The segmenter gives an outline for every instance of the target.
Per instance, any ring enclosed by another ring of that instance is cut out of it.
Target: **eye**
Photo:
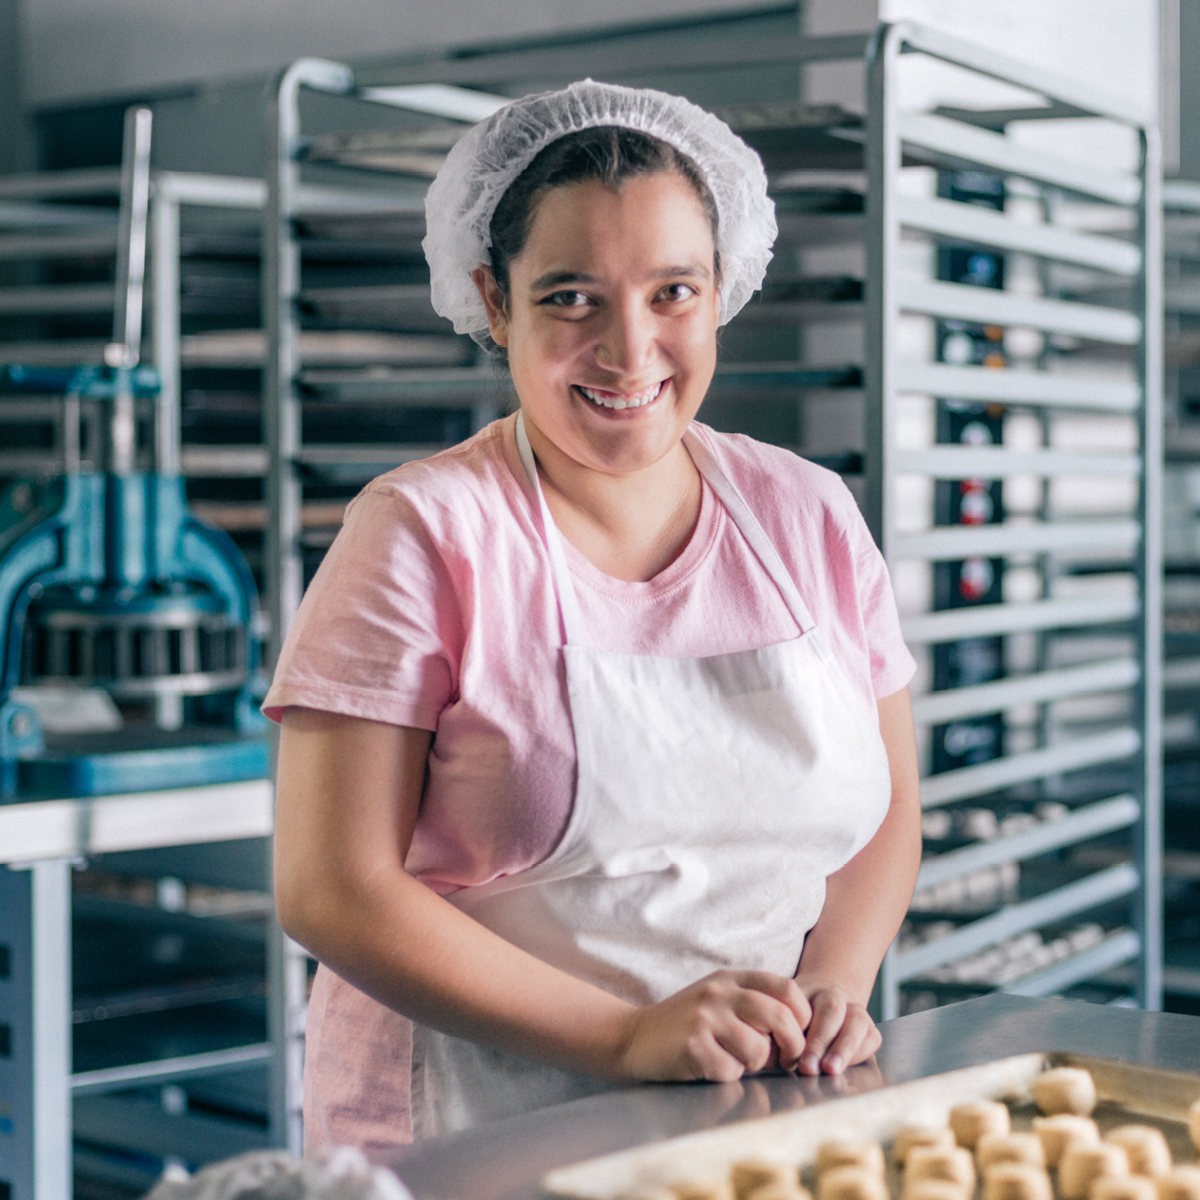
[[[657,298],[670,302],[679,302],[689,299],[698,294],[697,290],[689,284],[678,282],[667,285],[659,292]]]
[[[541,299],[539,303],[546,306],[564,308],[583,308],[591,303],[590,297],[583,292],[570,290],[561,290],[552,293]]]

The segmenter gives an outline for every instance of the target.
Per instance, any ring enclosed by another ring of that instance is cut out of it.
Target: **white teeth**
[[[658,395],[663,385],[658,383],[637,394],[620,399],[612,396],[595,392],[578,384],[581,393],[592,402],[607,408],[619,410],[644,406],[654,400]]]

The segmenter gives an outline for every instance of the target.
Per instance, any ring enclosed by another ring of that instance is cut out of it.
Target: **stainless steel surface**
[[[419,1144],[375,1153],[423,1200],[529,1200],[538,1195],[537,1180],[551,1168],[625,1148],[785,1110],[825,1103],[842,1096],[1032,1051],[1075,1051],[1200,1073],[1200,1018],[996,994],[884,1023],[884,1042],[875,1064],[855,1067],[842,1078],[803,1079],[786,1076],[756,1078],[732,1084],[649,1085],[608,1093]]]

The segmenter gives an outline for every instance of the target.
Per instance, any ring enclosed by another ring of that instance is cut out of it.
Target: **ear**
[[[508,348],[508,321],[506,299],[496,282],[491,267],[481,265],[472,271],[472,280],[484,303],[487,314],[490,334],[497,346]]]

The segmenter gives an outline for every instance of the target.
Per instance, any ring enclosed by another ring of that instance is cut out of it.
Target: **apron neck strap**
[[[684,433],[683,442],[697,467],[776,586],[803,635],[815,628],[815,622],[782,558],[744,498],[694,431],[690,428]]]
[[[803,636],[816,627],[811,615],[779,554],[742,496],[700,439],[690,429],[684,434],[683,442],[693,461],[776,586]],[[560,536],[545,498],[533,452],[528,439],[522,412],[518,411],[515,428],[518,450],[528,478],[537,496],[543,529],[560,606],[565,644],[586,646],[583,622]]]
[[[542,525],[559,602],[565,645],[586,646],[583,620],[579,609],[577,597],[566,560],[561,537],[546,501],[537,468],[536,462],[527,434],[522,411],[518,411],[515,429],[518,448],[522,463],[538,500]]]

